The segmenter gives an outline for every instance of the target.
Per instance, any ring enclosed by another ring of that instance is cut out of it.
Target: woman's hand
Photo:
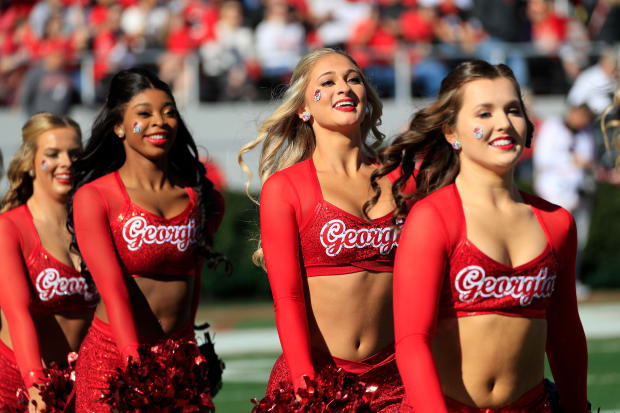
[[[41,395],[40,390],[33,386],[28,389],[28,393],[30,400],[28,406],[28,413],[40,413],[44,411],[47,405],[43,401]],[[43,386],[40,383],[39,386]]]

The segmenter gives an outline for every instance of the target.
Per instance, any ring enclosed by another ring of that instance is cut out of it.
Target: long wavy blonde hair
[[[50,130],[54,129],[70,127],[74,129],[81,141],[81,130],[79,125],[72,119],[68,117],[60,117],[48,112],[41,112],[31,116],[22,128],[22,142],[20,146],[9,164],[7,171],[7,176],[10,186],[8,191],[0,203],[0,214],[24,204],[29,199],[33,192],[33,177],[34,159],[37,148],[38,140],[40,135]]]
[[[610,155],[612,152],[612,143],[615,148],[615,150],[620,151],[620,119],[614,119],[607,122],[607,117],[613,109],[620,110],[620,85],[614,94],[613,101],[603,112],[601,116],[601,129],[603,134],[606,150]],[[620,155],[618,155],[615,160],[615,165],[616,169],[620,170]],[[608,130],[612,130],[613,134],[610,138],[608,134]]]
[[[240,166],[248,176],[246,184],[246,192],[248,196],[255,204],[259,203],[249,192],[252,173],[242,158],[244,154],[263,143],[259,160],[258,173],[261,180],[261,185],[275,172],[284,169],[308,158],[312,155],[315,147],[315,137],[311,125],[300,120],[297,111],[304,102],[305,91],[309,83],[311,72],[317,62],[323,57],[334,54],[346,57],[358,69],[366,90],[367,98],[368,112],[361,124],[361,134],[363,149],[373,156],[385,137],[377,128],[381,124],[382,104],[376,92],[353,59],[343,51],[330,48],[320,48],[306,54],[298,63],[294,70],[288,87],[283,94],[281,103],[269,118],[265,120],[259,128],[257,138],[240,149],[238,156],[238,162]],[[259,241],[259,245],[252,257],[254,263],[264,268],[263,252]]]

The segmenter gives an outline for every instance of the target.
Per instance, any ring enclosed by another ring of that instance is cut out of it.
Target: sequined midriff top
[[[392,227],[392,211],[382,217],[369,221],[349,213],[328,202],[323,198],[314,163],[311,158],[296,165],[302,174],[295,176],[294,180],[299,196],[305,198],[305,202],[313,202],[314,206],[306,209],[311,211],[299,226],[301,256],[307,277],[315,276],[346,274],[365,270],[379,272],[392,272],[395,252],[397,245],[397,236]]]
[[[22,240],[29,240],[23,244],[28,244],[30,251],[23,251],[25,265],[33,290],[33,298],[30,304],[30,312],[38,314],[82,314],[93,312],[100,296],[90,287],[81,273],[74,268],[56,259],[42,246],[31,214],[28,205],[24,204],[6,213],[6,217],[12,220],[21,233]]]
[[[559,267],[559,262],[552,248],[545,225],[536,208],[533,210],[547,238],[546,247],[536,258],[516,267],[510,267],[491,258],[475,246],[466,236],[466,228],[463,210],[460,206],[454,225],[460,225],[460,235],[449,261],[449,273],[445,280],[441,296],[439,312],[440,317],[462,317],[483,314],[497,314],[520,317],[535,318],[544,318],[554,290]],[[458,198],[456,185],[451,186]],[[459,197],[458,206],[462,205]]]
[[[198,204],[196,192],[191,188],[186,188],[189,198],[189,202],[186,208],[177,215],[171,218],[160,217],[142,208],[131,201],[117,171],[92,182],[115,187],[124,201],[119,213],[110,219],[110,226],[114,242],[124,273],[132,277],[170,275],[177,276],[193,275],[197,259],[194,252],[198,222]]]

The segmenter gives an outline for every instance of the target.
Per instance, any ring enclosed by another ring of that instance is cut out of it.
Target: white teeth
[[[500,139],[493,141],[491,145],[494,146],[500,146],[512,144],[514,142],[510,139]]]
[[[166,135],[159,134],[157,135],[152,135],[148,136],[149,139],[160,140],[162,140],[166,138]]]
[[[61,179],[70,179],[71,177],[71,175],[67,174],[60,174],[56,175],[56,178]]]
[[[346,102],[340,102],[335,105],[336,108],[340,107],[347,106],[353,107],[354,106],[352,102],[348,101]]]

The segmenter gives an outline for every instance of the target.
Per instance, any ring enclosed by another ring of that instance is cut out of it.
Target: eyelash
[[[353,77],[346,80],[349,82],[361,83],[361,78],[357,77]],[[330,80],[328,80],[320,84],[324,87],[335,84],[334,83],[334,81]]]

